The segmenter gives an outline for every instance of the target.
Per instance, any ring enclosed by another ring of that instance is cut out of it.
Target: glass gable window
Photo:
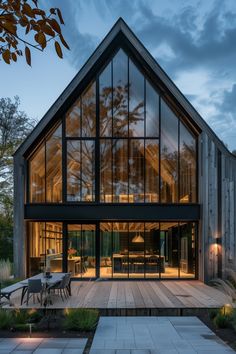
[[[63,202],[132,203],[195,203],[197,199],[196,165],[197,167],[196,138],[185,124],[185,118],[180,117],[159,94],[157,89],[135,62],[127,55],[123,49],[119,49],[96,77],[78,96],[63,118],[65,124],[57,126],[51,134],[45,138],[29,161],[29,177],[30,189],[29,198],[31,203],[62,202],[62,185],[65,194]],[[62,150],[63,152],[63,165],[66,171],[62,174]],[[62,175],[66,178],[62,181]]]
[[[161,102],[161,201],[165,203],[171,203],[178,202],[178,119],[163,100]]]
[[[29,190],[30,198],[30,202],[35,203],[49,202],[53,202],[57,203],[62,201],[62,129],[60,124],[44,141],[29,161],[29,177],[30,186]]]

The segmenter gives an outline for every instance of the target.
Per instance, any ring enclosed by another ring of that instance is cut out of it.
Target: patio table
[[[50,277],[45,277],[44,273],[41,273],[26,279],[20,282],[23,286],[22,289],[21,302],[21,306],[23,303],[24,297],[27,291],[28,285],[28,280],[31,279],[40,279],[42,283],[45,288],[45,292],[48,286],[50,286],[54,285],[62,280],[66,273],[62,273],[57,272],[59,273],[50,273]],[[69,290],[68,288],[69,294],[70,296],[71,294],[71,289],[69,284]]]

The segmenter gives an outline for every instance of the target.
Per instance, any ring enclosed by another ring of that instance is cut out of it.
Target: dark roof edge
[[[188,100],[182,93],[149,52],[128,26],[122,18],[119,18],[112,28],[85,63],[80,70],[68,85],[59,97],[46,113],[26,139],[17,149],[14,154],[16,157],[19,153],[24,154],[29,147],[48,124],[70,95],[87,74],[90,69],[113,40],[117,36],[119,32],[122,32],[131,44],[139,53],[164,84],[169,91],[189,115],[196,123],[202,131],[205,131],[211,138],[220,150],[230,155],[231,157],[236,158],[223,143],[212,129],[205,121]]]

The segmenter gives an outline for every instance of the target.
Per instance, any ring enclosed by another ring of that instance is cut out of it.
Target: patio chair
[[[62,301],[64,301],[63,294],[66,299],[69,295],[69,286],[71,274],[70,273],[66,273],[68,274],[65,274],[61,281],[48,287],[47,290],[50,293],[51,290],[55,292],[57,289],[61,297]]]
[[[35,304],[35,295],[37,295],[38,302],[39,300],[41,307],[42,305],[42,303],[43,289],[44,291],[41,279],[29,279],[28,282],[27,296],[26,303],[28,307],[29,298],[30,299],[33,295],[33,301]],[[40,294],[40,298],[38,295],[38,294]]]

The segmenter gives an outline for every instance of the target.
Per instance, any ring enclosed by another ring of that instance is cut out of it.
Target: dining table
[[[21,305],[23,304],[24,298],[27,292],[28,286],[28,281],[31,279],[40,279],[45,290],[45,293],[47,293],[47,288],[52,286],[62,281],[63,277],[68,273],[58,272],[51,272],[50,274],[46,275],[46,273],[40,273],[38,274],[21,281],[22,286],[23,285],[22,289],[21,300]],[[71,291],[70,282],[69,284],[69,289],[68,287],[69,295],[71,295]],[[47,300],[47,295],[46,298]]]

